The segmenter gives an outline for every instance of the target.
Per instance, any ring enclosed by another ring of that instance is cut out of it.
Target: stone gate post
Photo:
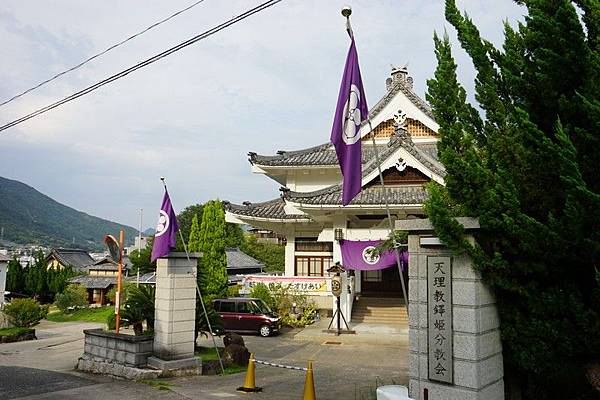
[[[198,359],[194,356],[195,342],[196,273],[198,253],[190,253],[189,261],[185,252],[170,252],[168,256],[157,260],[156,279],[155,312],[153,356],[148,358],[148,365],[163,370],[169,370],[187,368],[194,368],[198,366]]]
[[[397,220],[396,229],[409,232],[409,316],[410,376],[409,389],[411,398],[421,400],[500,400],[504,400],[503,362],[499,328],[500,324],[493,293],[483,282],[481,276],[473,267],[471,259],[467,255],[454,256],[435,235],[430,220]],[[479,228],[478,220],[470,218],[457,218],[468,232]]]

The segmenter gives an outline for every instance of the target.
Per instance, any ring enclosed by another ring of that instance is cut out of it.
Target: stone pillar
[[[197,367],[198,359],[194,356],[195,340],[196,273],[198,253],[190,253],[190,261],[184,252],[172,252],[165,258],[159,258],[157,262],[156,285],[153,357],[149,357],[148,365],[165,370]]]
[[[409,231],[409,308],[410,378],[409,383],[410,397],[416,400],[432,399],[491,400],[504,400],[503,362],[499,328],[500,324],[493,294],[473,267],[471,259],[467,255],[454,256],[435,235],[430,220],[405,220],[396,222],[396,229]],[[457,218],[468,232],[479,227],[478,221],[470,218]],[[442,281],[446,286],[440,288]],[[443,308],[444,314],[439,314]]]

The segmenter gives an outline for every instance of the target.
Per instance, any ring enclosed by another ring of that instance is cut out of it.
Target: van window
[[[250,304],[251,303],[245,302],[238,302],[237,305],[237,312],[240,313],[245,313],[249,314],[253,312],[254,310],[251,309]]]
[[[213,303],[213,307],[215,311],[219,311],[220,309],[220,301],[214,301]]]
[[[221,301],[220,303],[220,307],[219,311],[222,312],[235,312],[235,303],[230,301]]]

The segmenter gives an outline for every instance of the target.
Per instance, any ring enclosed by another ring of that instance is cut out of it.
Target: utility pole
[[[140,220],[138,238],[138,257],[140,256],[141,252],[142,231],[143,217],[143,208],[140,208]],[[140,287],[139,286],[139,282],[140,276],[139,267],[137,271],[137,275],[136,286]]]

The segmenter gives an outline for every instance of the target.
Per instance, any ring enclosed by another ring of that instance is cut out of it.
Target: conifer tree
[[[191,225],[188,243],[187,245],[189,252],[197,252],[201,251],[200,231],[200,227],[198,222],[198,218],[197,214],[194,214]]]
[[[8,264],[6,279],[6,290],[17,293],[24,293],[25,287],[25,279],[23,267],[17,259],[13,258]]]
[[[467,102],[465,91],[459,83],[448,37],[434,37],[438,64],[434,78],[428,81],[428,98],[440,128],[439,156],[446,169],[445,186],[431,185],[426,210],[442,240],[458,253],[467,252],[472,256],[483,277],[495,291],[500,315],[505,369],[519,376],[525,389],[524,397],[533,399],[584,398],[592,393],[584,378],[584,365],[600,356],[600,343],[596,333],[600,328],[600,283],[595,269],[600,259],[600,179],[596,171],[600,155],[600,47],[600,3],[594,0],[523,0],[528,12],[524,23],[514,29],[506,23],[504,47],[499,50],[481,37],[475,24],[458,10],[453,0],[446,0],[446,18],[456,30],[460,44],[470,57],[476,69],[475,96],[484,116]],[[481,226],[475,247],[464,239],[462,229],[451,217],[460,215],[478,217]],[[581,23],[573,2],[583,11]]]
[[[199,262],[199,277],[201,289],[209,296],[218,296],[225,295],[228,283],[226,268],[227,264],[225,250],[225,216],[220,200],[208,201],[204,206],[201,225],[200,226],[200,251],[204,254]]]

